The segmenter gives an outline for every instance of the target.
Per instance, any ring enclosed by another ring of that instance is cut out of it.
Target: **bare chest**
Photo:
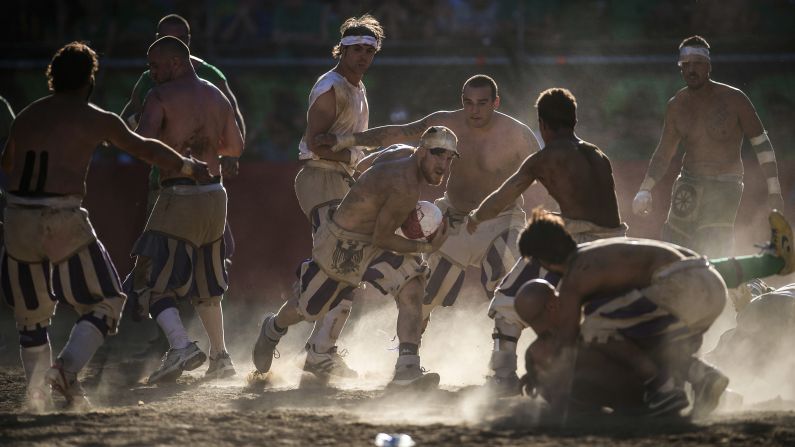
[[[707,101],[688,100],[684,101],[675,118],[675,124],[678,132],[681,136],[686,148],[692,148],[698,146],[710,146],[714,145],[727,146],[737,143],[742,139],[742,132],[739,122],[738,114],[726,98],[718,96]]]

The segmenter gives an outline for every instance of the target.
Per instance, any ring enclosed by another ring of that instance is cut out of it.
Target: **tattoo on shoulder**
[[[407,136],[419,135],[426,130],[428,126],[425,119],[424,119],[416,123],[408,125],[402,128],[402,135]]]

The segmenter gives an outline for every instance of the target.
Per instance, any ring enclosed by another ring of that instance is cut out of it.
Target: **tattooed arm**
[[[411,123],[400,125],[389,125],[373,128],[366,131],[344,136],[342,140],[338,140],[338,136],[333,134],[326,134],[318,135],[315,139],[316,144],[334,146],[349,147],[347,146],[385,147],[398,143],[413,144],[417,143],[423,132],[429,127],[435,125],[444,125],[452,112],[442,111],[437,111],[417,121]]]
[[[543,150],[533,154],[526,159],[515,173],[510,177],[495,191],[485,198],[478,208],[470,212],[467,224],[468,231],[473,234],[479,223],[493,218],[517,200],[520,195],[538,178],[538,169],[543,163],[542,158],[547,154]]]

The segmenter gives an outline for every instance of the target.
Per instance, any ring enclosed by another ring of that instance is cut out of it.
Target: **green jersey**
[[[216,67],[195,56],[190,55],[192,61],[198,77],[209,82],[218,87],[227,80],[224,74]],[[149,91],[156,85],[151,77],[149,70],[145,70],[139,78],[136,84],[137,88],[136,90],[138,103],[142,105]],[[155,166],[151,167],[149,179],[150,189],[159,189],[159,169]]]

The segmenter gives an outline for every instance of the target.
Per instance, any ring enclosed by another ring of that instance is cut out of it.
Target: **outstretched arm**
[[[316,139],[318,143],[327,145],[336,149],[354,146],[377,147],[385,147],[398,143],[413,144],[418,142],[423,132],[430,126],[444,124],[445,118],[451,113],[439,111],[431,114],[421,119],[411,123],[399,125],[387,125],[369,129],[355,134],[337,135],[327,133],[319,135]]]
[[[158,140],[143,137],[129,130],[117,115],[107,112],[102,112],[102,125],[106,132],[107,140],[122,150],[148,163],[170,171],[180,172],[201,182],[208,182],[211,178],[206,164],[200,161],[183,157],[171,148]]]
[[[536,170],[543,152],[537,152],[527,158],[516,172],[510,177],[495,191],[485,198],[478,208],[470,212],[467,223],[467,230],[473,234],[480,222],[494,218],[518,199],[521,195],[537,178]]]
[[[408,157],[414,153],[413,149],[405,146],[376,152],[372,153],[364,158],[357,164],[356,169],[359,172],[363,172],[370,168],[373,165],[384,162]]]
[[[758,160],[762,172],[766,179],[768,194],[767,203],[770,208],[782,211],[784,203],[779,180],[776,158],[774,150],[766,132],[750,100],[745,95],[741,93],[739,118],[741,127],[746,138],[750,141]]]
[[[135,129],[138,124],[143,106],[143,104],[140,99],[142,95],[148,92],[140,92],[144,87],[145,80],[144,77],[149,75],[145,72],[138,79],[134,87],[129,100],[122,110],[120,116],[130,129]]]

